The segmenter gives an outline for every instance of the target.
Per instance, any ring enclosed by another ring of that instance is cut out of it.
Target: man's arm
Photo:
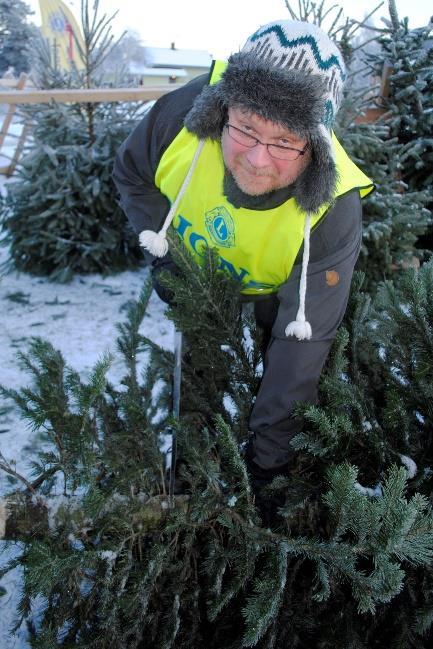
[[[155,185],[155,176],[158,165],[164,152],[182,128],[184,118],[191,107],[192,103],[207,81],[209,75],[205,74],[192,80],[187,84],[162,97],[158,100],[119,148],[114,164],[113,179],[120,196],[119,202],[136,234],[148,229],[155,231],[159,230],[169,210],[169,201]],[[144,251],[148,262],[152,262],[155,257]]]
[[[290,455],[289,440],[300,430],[300,422],[290,416],[294,405],[298,401],[314,403],[317,399],[317,387],[321,372],[333,340],[346,310],[353,270],[360,250],[362,212],[360,199],[357,191],[353,191],[338,200],[334,206],[311,234],[311,252],[307,278],[306,317],[312,328],[312,339],[304,341],[286,337],[285,330],[287,324],[295,319],[299,304],[299,281],[301,269],[299,265],[295,266],[290,278],[281,288],[278,294],[280,303],[272,331],[272,337],[266,352],[264,374],[250,420],[250,428],[255,434],[253,441],[251,458],[261,469],[272,470],[287,463]]]

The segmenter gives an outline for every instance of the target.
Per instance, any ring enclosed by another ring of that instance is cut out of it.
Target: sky
[[[251,34],[260,26],[278,19],[290,18],[286,5],[284,0],[221,0],[211,2],[207,0],[126,0],[100,0],[100,11],[109,15],[119,11],[113,22],[113,31],[118,36],[125,30],[132,30],[138,32],[145,46],[169,47],[173,41],[178,49],[198,49],[207,50],[215,58],[225,58],[231,53],[239,50],[247,38]],[[397,7],[400,17],[409,16],[409,25],[415,27],[426,24],[433,13],[432,0],[397,0]],[[338,3],[345,11],[346,15],[357,18],[361,18],[379,4],[379,0],[363,0],[357,4],[355,10],[353,0],[328,1],[327,7]],[[39,5],[37,0],[24,0],[35,13],[32,19],[36,24],[40,24]],[[80,0],[65,0],[78,19],[80,10]],[[376,14],[378,24],[380,15],[387,15],[387,2],[384,2],[382,7]],[[291,0],[291,6],[295,8],[298,4],[298,0]]]

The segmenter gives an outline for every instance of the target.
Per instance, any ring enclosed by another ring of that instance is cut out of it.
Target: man
[[[248,455],[249,469],[258,486],[287,468],[290,438],[299,430],[299,422],[290,416],[295,401],[315,402],[319,377],[347,303],[352,274],[361,243],[361,197],[372,191],[372,183],[349,159],[330,131],[341,100],[345,71],[341,53],[322,30],[311,24],[295,21],[279,21],[260,28],[248,39],[242,51],[230,57],[228,63],[216,62],[209,75],[204,75],[160,99],[119,149],[113,176],[121,197],[121,203],[151,263],[157,291],[163,299],[168,298],[156,280],[161,269],[173,269],[165,236],[168,227],[174,228],[198,261],[205,245],[218,248],[220,267],[242,281],[242,294],[255,302],[255,316],[267,339],[264,374],[249,423],[253,436]]]

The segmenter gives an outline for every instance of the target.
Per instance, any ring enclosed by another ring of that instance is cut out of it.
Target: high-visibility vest
[[[185,245],[200,263],[204,249],[210,246],[216,248],[220,259],[220,267],[242,282],[242,294],[274,293],[288,279],[303,241],[305,218],[305,213],[292,197],[275,209],[257,210],[234,207],[223,194],[224,167],[220,142],[207,139],[188,187],[179,205],[171,227],[175,229]],[[155,177],[157,186],[172,204],[191,165],[198,142],[198,137],[183,128],[165,151],[158,166]],[[352,162],[333,134],[336,163],[339,179],[335,190],[334,199],[357,188],[362,198],[373,190],[372,181]],[[226,66],[226,62],[215,62],[210,83],[217,83]],[[312,229],[329,209],[329,204],[324,204],[312,217],[311,224]]]

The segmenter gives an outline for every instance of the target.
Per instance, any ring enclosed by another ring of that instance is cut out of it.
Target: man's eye
[[[280,145],[287,148],[291,148],[291,144],[288,140],[284,139],[280,139]]]

